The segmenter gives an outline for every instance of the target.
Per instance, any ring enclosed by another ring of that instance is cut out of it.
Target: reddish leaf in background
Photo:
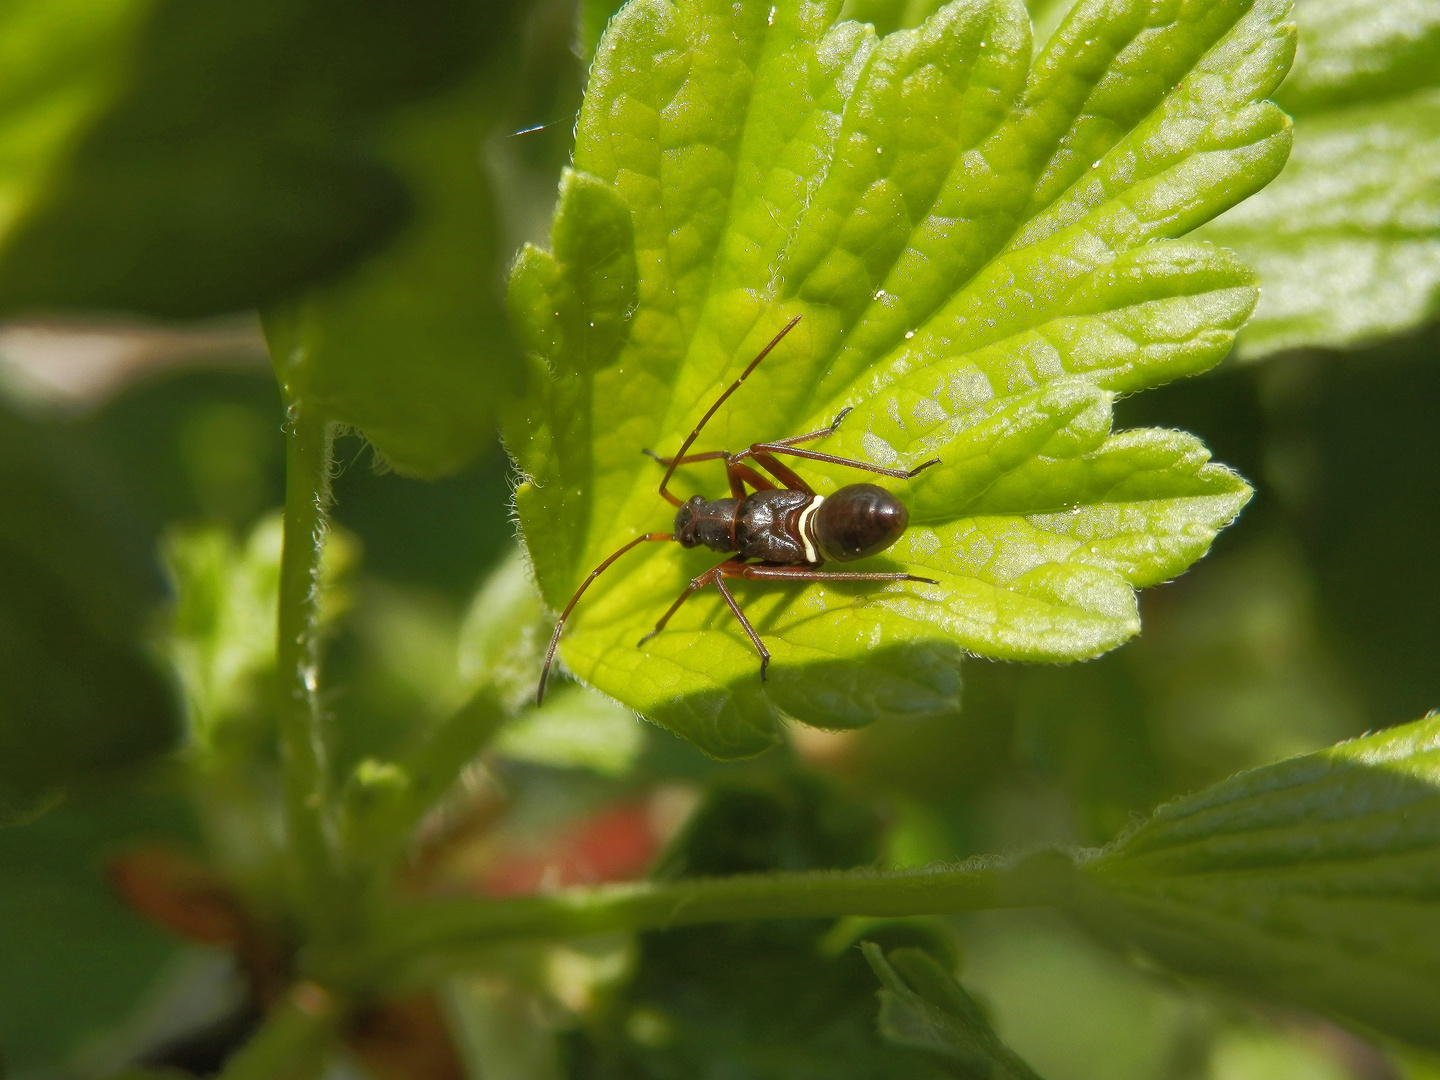
[[[518,896],[558,887],[637,879],[645,873],[662,843],[653,825],[651,812],[646,803],[634,801],[611,805],[583,819],[553,837],[551,843],[538,852],[503,852],[479,874],[479,891],[490,896]]]

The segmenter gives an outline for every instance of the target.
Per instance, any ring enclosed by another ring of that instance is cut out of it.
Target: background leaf
[[[0,1045],[4,1045],[6,1067],[18,1076],[63,1075],[70,1071],[65,1065],[84,1040],[125,1019],[151,986],[162,966],[177,955],[177,943],[122,903],[104,876],[105,860],[137,836],[193,839],[194,826],[185,804],[174,796],[94,784],[36,822],[0,832]]]
[[[553,255],[529,248],[512,274],[511,305],[536,375],[526,409],[507,424],[507,441],[527,477],[516,500],[544,599],[558,609],[590,568],[640,531],[668,529],[669,511],[653,492],[660,469],[638,457],[643,447],[671,453],[720,389],[794,313],[805,319],[706,430],[706,449],[822,428],[846,405],[855,410],[822,449],[893,467],[939,456],[945,464],[896,490],[913,502],[913,528],[873,569],[909,568],[940,585],[739,587],[736,594],[775,655],[768,684],[758,682],[755,655],[717,596],[699,595],[643,650],[631,645],[712,556],[656,546],[628,556],[586,598],[561,649],[576,674],[721,757],[752,755],[773,743],[782,716],[839,729],[887,716],[925,717],[955,708],[960,652],[1040,660],[1088,659],[1138,630],[1133,588],[1178,574],[1243,505],[1249,489],[1191,444],[1162,433],[1110,434],[1110,394],[1140,390],[1216,364],[1255,303],[1253,277],[1229,254],[1175,238],[1259,188],[1282,166],[1290,142],[1286,118],[1263,100],[1285,73],[1292,45],[1283,3],[1212,2],[1152,27],[1148,4],[1080,6],[1032,63],[1027,14],[1018,4],[961,2],[942,8],[917,28],[880,39],[830,6],[636,2],[619,12],[600,44],[552,237]],[[720,494],[719,468],[682,470],[678,488]],[[856,478],[852,470],[805,469],[821,493]]]
[[[0,11],[0,40],[4,40],[4,81],[0,93],[0,194],[0,243],[8,242],[25,211],[44,199],[47,183],[87,128],[120,91],[126,72],[126,61],[152,4],[138,0],[50,2],[46,0],[17,0]]]
[[[923,950],[908,946],[888,953],[869,941],[863,945],[864,954],[882,984],[879,1028],[883,1036],[896,1044],[930,1052],[944,1059],[955,1076],[980,1080],[1037,1080],[1036,1074],[999,1040],[976,1003],[944,968]]]
[[[567,1074],[574,1078],[691,1076],[707,1071],[749,1080],[882,1077],[936,1078],[950,1075],[921,1052],[886,1045],[874,1028],[875,981],[857,948],[827,949],[825,920],[783,920],[648,932],[640,936],[634,974],[587,1027],[566,1040]],[[874,860],[880,822],[863,807],[844,799],[813,778],[793,775],[759,783],[719,785],[709,796],[662,859],[654,875],[665,878],[852,866]],[[872,932],[891,946],[928,944],[928,934],[919,925],[889,924]]]
[[[49,21],[36,53],[49,80],[72,79],[69,91],[53,94],[69,121],[47,144],[60,147],[29,171],[44,170],[47,185],[24,205],[0,252],[0,306],[8,310],[57,307],[122,308],[170,317],[216,314],[270,303],[341,269],[394,234],[409,212],[405,187],[371,152],[364,130],[392,109],[429,96],[463,78],[496,26],[490,7],[461,0],[372,4],[360,13],[327,0],[299,4],[228,2],[201,10],[182,0],[160,0]],[[89,65],[66,62],[80,26],[95,18]],[[29,155],[35,148],[17,138],[16,151]],[[54,128],[59,109],[44,118]],[[17,136],[35,129],[16,125]]]
[[[1242,991],[1288,1000],[1419,1044],[1440,1047],[1440,955],[1440,909],[1435,888],[1440,869],[1440,718],[1427,719],[1244,774],[1163,807],[1083,867],[1092,888],[1081,895],[1076,909],[1086,923],[1111,937],[1141,948],[1173,970],[1218,980]]]
[[[391,465],[405,473],[429,477],[453,473],[487,449],[495,439],[495,408],[518,387],[519,368],[499,297],[501,260],[495,202],[484,168],[481,146],[493,123],[498,76],[494,71],[439,100],[389,119],[384,139],[387,160],[407,182],[413,198],[412,218],[391,244],[359,265],[338,282],[310,290],[302,298],[267,313],[267,334],[287,398],[361,430]]]
[[[130,513],[106,489],[102,464],[75,453],[76,446],[35,424],[0,410],[0,593],[0,821],[30,813],[63,794],[72,783],[94,781],[145,762],[169,749],[180,732],[175,697],[137,637],[160,584],[146,557],[144,537]]]
[[[1257,271],[1265,288],[1255,317],[1240,339],[1239,354],[1248,359],[1299,346],[1338,347],[1371,341],[1410,329],[1436,314],[1440,282],[1440,24],[1440,7],[1423,1],[1377,7],[1362,0],[1296,0],[1299,47],[1294,68],[1276,98],[1296,118],[1294,154],[1280,178],[1259,197],[1227,213],[1204,231],[1204,237],[1237,250]]]

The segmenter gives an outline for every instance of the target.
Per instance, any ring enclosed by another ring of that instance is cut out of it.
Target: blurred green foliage
[[[591,1080],[615,1077],[676,1078],[709,1072],[758,1078],[936,1078],[950,1075],[922,1054],[888,1049],[874,1027],[875,983],[857,947],[847,940],[839,950],[822,947],[828,928],[822,920],[785,920],[646,932],[640,936],[635,972],[626,986],[567,1045],[569,1076]],[[716,786],[653,872],[660,879],[762,871],[841,868],[868,863],[877,856],[881,823],[871,812],[834,797],[823,784],[805,777],[782,777],[765,784]],[[902,927],[871,932],[894,946],[924,940],[924,934]]]
[[[14,4],[5,9],[7,47],[37,70],[13,92],[8,157],[31,162],[32,175],[0,238],[0,309],[15,310],[64,307],[135,310],[162,316],[194,317],[269,305],[336,273],[395,234],[411,210],[404,183],[377,158],[371,130],[389,114],[461,81],[503,36],[505,6],[455,0],[385,1],[357,7],[328,0],[294,3],[236,0],[202,6],[180,0],[128,3]]]

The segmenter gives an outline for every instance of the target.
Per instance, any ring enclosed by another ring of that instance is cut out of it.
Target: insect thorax
[[[766,490],[751,494],[738,506],[735,533],[735,550],[744,557],[785,564],[806,564],[820,562],[820,557],[811,532],[806,528],[809,517],[823,500],[812,493],[789,490]]]

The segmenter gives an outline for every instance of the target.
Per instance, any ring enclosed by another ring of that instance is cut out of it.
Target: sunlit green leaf
[[[839,4],[636,0],[618,12],[599,46],[548,253],[527,248],[512,274],[511,307],[536,376],[527,408],[508,423],[507,440],[526,476],[516,502],[544,600],[558,610],[593,566],[639,532],[668,529],[672,511],[655,493],[661,469],[639,451],[672,453],[721,390],[792,315],[803,319],[711,423],[695,449],[731,448],[823,428],[846,406],[855,410],[818,449],[893,468],[943,460],[912,483],[884,481],[910,502],[913,527],[893,549],[857,569],[907,569],[940,584],[736,586],[736,595],[775,657],[762,685],[755,653],[717,594],[697,594],[659,637],[634,647],[686,581],[718,560],[713,554],[646,544],[598,581],[569,626],[561,653],[578,676],[721,756],[752,755],[774,742],[781,717],[837,728],[954,709],[961,652],[1050,661],[1094,657],[1138,631],[1133,589],[1180,573],[1244,503],[1249,490],[1183,435],[1110,431],[1110,395],[1143,389],[1218,363],[1256,300],[1253,275],[1227,252],[1176,238],[1263,186],[1283,165],[1290,141],[1286,117],[1264,100],[1285,73],[1292,47],[1284,3],[1211,0],[1163,17],[1141,2],[1080,5],[1033,61],[1027,12],[1012,0],[958,0],[914,28],[879,38],[867,25],[837,20]],[[678,490],[726,493],[718,463],[681,470]],[[801,464],[819,492],[866,477],[849,469]]]
[[[1300,39],[1295,67],[1276,97],[1296,117],[1294,154],[1279,180],[1256,199],[1224,215],[1204,232],[1206,238],[1235,249],[1255,268],[1265,288],[1254,319],[1240,339],[1240,355],[1251,358],[1298,346],[1336,347],[1368,341],[1407,330],[1432,317],[1440,304],[1440,7],[1428,0],[1378,5],[1367,0],[1297,0],[1295,14]]]
[[[1427,719],[1247,773],[1168,805],[1083,866],[1090,885],[1076,904],[1081,917],[1103,933],[1144,950],[1173,970],[1218,980],[1247,992],[1289,1000],[1420,1044],[1440,1047],[1440,717]]]

